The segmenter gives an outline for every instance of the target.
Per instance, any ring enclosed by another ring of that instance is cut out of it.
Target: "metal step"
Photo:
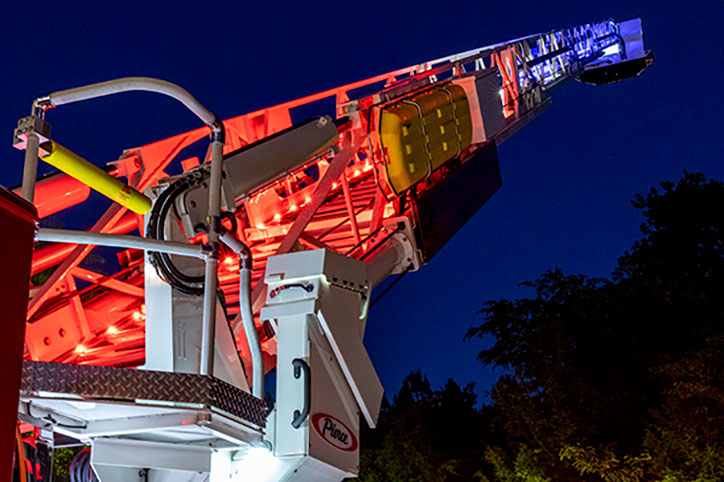
[[[267,406],[265,401],[219,379],[204,375],[99,366],[24,361],[21,386],[21,398],[69,398],[85,400],[135,404],[139,401],[156,406],[185,407],[215,411],[244,423],[263,428],[266,423]]]

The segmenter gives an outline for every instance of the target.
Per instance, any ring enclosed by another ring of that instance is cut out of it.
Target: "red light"
[[[294,204],[290,206],[289,211],[292,212],[296,211],[298,209],[297,205],[294,205]]]
[[[119,331],[117,327],[113,325],[112,325],[107,328],[106,333],[108,335],[113,335],[118,333]]]
[[[74,352],[78,354],[82,354],[87,351],[87,347],[86,346],[82,344],[78,344],[75,349]]]

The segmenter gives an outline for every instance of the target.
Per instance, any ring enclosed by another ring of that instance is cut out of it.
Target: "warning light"
[[[359,176],[361,173],[362,172],[358,169],[357,168],[354,172],[354,176]]]
[[[257,229],[264,229],[265,227],[263,223],[259,223],[256,225]]]
[[[298,209],[297,205],[294,205],[294,204],[290,206],[289,211],[292,212],[296,211]]]
[[[311,201],[311,197],[307,196],[305,199],[305,203],[310,203]]]
[[[113,325],[112,325],[107,328],[106,333],[108,335],[114,335],[118,333],[119,331],[117,327]]]
[[[339,185],[335,182],[333,182],[332,185],[332,189],[336,189],[338,186]]]
[[[87,347],[85,345],[81,344],[80,344],[78,345],[77,345],[74,351],[77,354],[82,354],[87,351]]]
[[[274,220],[277,221],[279,221],[281,219],[281,215],[280,213],[276,213],[274,216]]]
[[[132,315],[132,318],[136,321],[141,321],[145,319],[145,314],[139,311],[134,311]]]

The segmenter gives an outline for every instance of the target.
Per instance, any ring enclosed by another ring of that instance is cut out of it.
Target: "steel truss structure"
[[[415,201],[419,195],[444,180],[450,171],[445,168],[430,171],[425,179],[399,196],[386,185],[386,154],[376,133],[381,107],[398,93],[424,89],[460,75],[493,70],[498,79],[504,120],[503,128],[483,144],[473,144],[460,153],[459,162],[463,164],[487,144],[502,142],[548,106],[550,89],[578,76],[592,61],[613,55],[626,58],[618,22],[608,21],[548,32],[468,51],[389,72],[223,121],[226,132],[226,154],[290,128],[295,110],[323,100],[333,99],[340,134],[338,145],[270,184],[261,186],[239,202],[233,212],[238,237],[251,248],[253,259],[253,309],[257,314],[265,298],[264,272],[268,256],[309,248],[324,248],[362,260],[372,255],[378,246],[395,234],[402,222],[416,226]],[[79,266],[94,249],[92,245],[47,243],[34,250],[32,275],[51,274],[32,288],[28,312],[26,358],[36,361],[115,366],[140,366],[144,360],[144,263],[142,250],[128,248],[117,253],[122,269],[110,277]],[[112,175],[128,179],[128,184],[142,192],[163,183],[169,172],[186,171],[210,160],[210,152],[204,159],[182,157],[181,153],[208,136],[207,128],[201,128],[127,151],[112,166]],[[39,186],[37,197],[46,201],[41,217],[69,208],[88,197],[83,186],[63,174]],[[231,252],[223,252],[218,275],[239,347],[245,347],[238,310],[239,290],[238,258]],[[143,218],[118,204],[111,205],[87,231],[116,234],[145,231]],[[265,354],[265,368],[272,369],[276,352],[275,327],[257,323]],[[80,289],[77,284],[81,281],[90,286]],[[58,192],[68,195],[57,199]]]

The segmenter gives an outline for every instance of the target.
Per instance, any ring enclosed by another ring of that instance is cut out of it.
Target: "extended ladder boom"
[[[31,274],[35,276],[29,300],[21,416],[32,423],[58,422],[55,430],[94,443],[93,465],[106,482],[132,476],[151,449],[170,456],[154,470],[189,472],[188,481],[202,480],[206,473],[234,474],[257,448],[275,460],[261,480],[337,480],[357,473],[359,413],[374,427],[383,390],[362,342],[372,290],[389,275],[415,270],[430,260],[502,185],[496,147],[548,107],[553,89],[568,79],[599,85],[637,76],[653,62],[653,55],[644,49],[640,19],[619,22],[612,20],[533,35],[432,60],[294,100],[221,122],[180,87],[153,79],[130,78],[54,93],[34,101],[33,115],[20,120],[13,145],[26,151],[26,173],[33,174],[36,156],[63,171],[37,181],[29,174],[16,192],[35,202],[40,219],[82,203],[93,188],[115,201],[86,232],[39,229]],[[204,127],[125,152],[105,172],[53,140],[45,114],[51,106],[140,88],[170,95],[185,103],[208,127]],[[110,277],[79,266],[97,244],[117,248],[119,271]],[[263,374],[277,368],[277,408],[271,413],[262,398]],[[319,112],[319,118],[297,119],[299,109],[333,97],[335,112]],[[204,158],[180,155],[206,138],[211,127],[214,139]]]

